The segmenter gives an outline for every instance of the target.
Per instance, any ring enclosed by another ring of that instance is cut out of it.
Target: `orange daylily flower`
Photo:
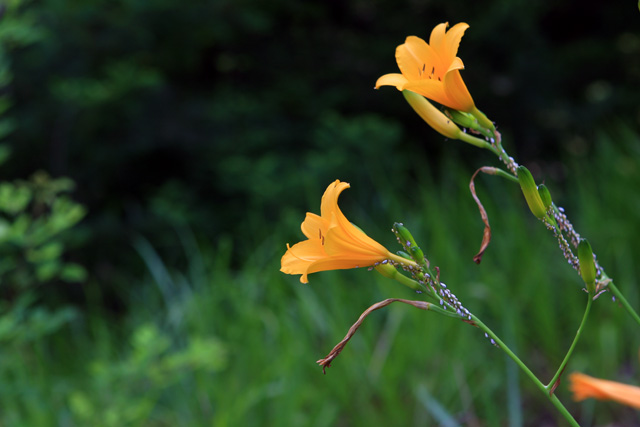
[[[401,72],[384,75],[376,81],[376,89],[382,86],[395,86],[399,91],[408,90],[424,96],[444,106],[457,110],[472,113],[477,111],[473,100],[458,70],[464,69],[464,65],[461,59],[456,56],[460,41],[465,31],[469,26],[465,23],[458,23],[446,32],[448,23],[443,23],[436,26],[433,30],[428,44],[421,38],[414,36],[407,37],[406,42],[396,48],[396,60]]]
[[[594,398],[602,400],[613,400],[635,408],[640,410],[640,387],[634,386],[612,381],[599,379],[580,373],[572,373],[569,378],[571,382],[570,387],[574,394],[574,400],[579,401],[589,398]]]
[[[281,259],[281,271],[287,274],[302,274],[300,281],[304,283],[308,283],[307,275],[315,272],[339,269],[348,269],[362,267],[368,267],[387,260],[391,260],[406,265],[417,265],[412,261],[408,260],[391,253],[384,247],[348,221],[339,208],[337,201],[340,194],[343,190],[350,187],[348,183],[337,180],[328,186],[322,198],[320,216],[309,212],[301,226],[302,231],[308,239],[298,243],[291,247],[287,243],[287,251]]]

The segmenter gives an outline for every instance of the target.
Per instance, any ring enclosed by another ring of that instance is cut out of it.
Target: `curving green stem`
[[[568,421],[570,425],[578,427],[580,426],[563,404],[560,401],[555,394],[550,394],[545,386],[533,373],[510,349],[498,336],[475,316],[472,314],[471,316],[476,325],[492,338],[497,345],[506,353],[535,384],[558,410],[564,417]]]
[[[593,302],[593,296],[589,294],[587,303],[583,317],[582,321],[576,333],[574,340],[564,358],[557,371],[549,383],[546,387],[550,394],[555,390],[556,384],[565,368],[567,363],[570,358],[579,339],[589,314],[591,306]]]
[[[640,325],[640,317],[623,295],[614,284],[612,281],[607,286],[611,291],[614,295],[617,301],[619,301],[622,305],[636,322]]]

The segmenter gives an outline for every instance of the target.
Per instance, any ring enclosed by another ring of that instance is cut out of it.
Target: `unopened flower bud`
[[[422,263],[424,259],[424,253],[417,244],[415,240],[410,232],[403,224],[399,223],[395,223],[394,228],[396,232],[397,237],[401,240],[402,245],[409,251],[409,253],[414,260],[419,263]]]
[[[453,121],[437,108],[430,103],[425,97],[408,90],[402,90],[403,95],[407,101],[421,118],[430,126],[435,130],[446,137],[454,139],[459,139],[459,137],[462,132],[453,122]]]
[[[581,239],[578,245],[578,257],[580,264],[580,274],[587,287],[588,292],[591,294],[595,293],[596,269],[592,249],[589,243],[586,239]]]
[[[544,184],[540,184],[539,186],[538,184],[538,192],[545,208],[548,210],[552,204],[552,199],[550,193],[548,189]]]
[[[527,168],[523,166],[519,166],[517,169],[517,174],[518,180],[525,198],[531,211],[539,219],[546,217],[546,210],[541,198],[534,180],[531,174]]]

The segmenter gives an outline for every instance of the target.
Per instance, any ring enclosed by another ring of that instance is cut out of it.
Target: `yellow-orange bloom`
[[[383,86],[395,86],[399,91],[408,90],[424,96],[440,104],[453,109],[470,113],[477,111],[474,102],[458,70],[464,69],[464,65],[461,59],[456,56],[460,41],[465,31],[469,26],[465,23],[458,23],[446,32],[448,23],[443,23],[436,26],[433,30],[428,44],[421,38],[414,36],[407,37],[405,43],[396,48],[396,60],[401,73],[386,74],[378,79],[376,83],[376,88]]]
[[[634,386],[612,381],[594,378],[584,374],[578,373],[572,373],[569,378],[571,382],[570,387],[574,394],[574,400],[579,401],[589,398],[594,398],[602,400],[612,400],[640,409],[640,387]]]
[[[360,267],[367,267],[386,260],[392,260],[407,265],[416,265],[413,261],[407,260],[391,253],[379,243],[369,237],[357,227],[350,223],[338,207],[337,201],[341,192],[351,185],[337,180],[328,186],[322,198],[321,205],[321,216],[309,212],[301,226],[302,231],[308,239],[298,243],[291,247],[287,244],[287,251],[281,259],[281,271],[287,274],[302,274],[300,281],[304,283],[308,283],[307,275],[314,272],[341,269],[348,269]]]

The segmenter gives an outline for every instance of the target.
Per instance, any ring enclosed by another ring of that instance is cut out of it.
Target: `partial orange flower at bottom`
[[[301,274],[300,282],[308,283],[307,274],[322,271],[368,267],[389,260],[408,266],[416,266],[415,262],[391,253],[383,246],[365,234],[362,230],[350,223],[338,207],[337,199],[343,190],[350,187],[348,183],[337,180],[328,186],[322,198],[321,205],[321,216],[309,212],[301,226],[302,231],[308,239],[290,247],[287,243],[287,251],[281,259],[281,271],[287,274]]]
[[[640,410],[640,387],[634,386],[612,381],[599,379],[580,373],[572,373],[569,378],[571,383],[570,387],[574,394],[574,400],[579,401],[589,398],[594,398],[602,400],[612,400],[635,408]]]

